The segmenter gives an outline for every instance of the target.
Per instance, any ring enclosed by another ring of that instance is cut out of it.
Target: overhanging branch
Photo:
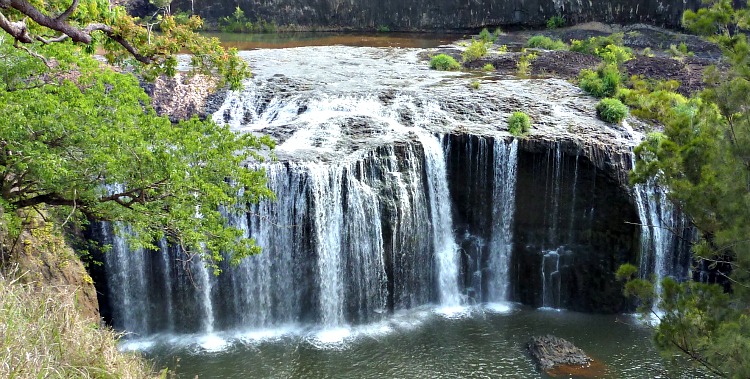
[[[13,9],[23,14],[36,23],[63,34],[50,40],[40,37],[32,36],[25,21],[11,21],[0,11],[0,27],[22,44],[30,44],[37,40],[46,43],[62,41],[69,38],[78,43],[89,44],[93,41],[92,32],[100,31],[119,44],[141,63],[150,64],[154,62],[153,58],[144,55],[132,44],[120,35],[110,26],[103,23],[92,23],[80,28],[69,23],[67,19],[75,10],[80,0],[74,0],[70,7],[58,17],[54,18],[47,15],[25,0],[0,0],[0,9]]]

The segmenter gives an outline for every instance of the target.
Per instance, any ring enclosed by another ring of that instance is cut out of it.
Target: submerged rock
[[[532,337],[527,346],[532,356],[542,370],[549,371],[559,366],[587,366],[594,360],[585,354],[585,352],[568,341],[551,335],[537,337]]]

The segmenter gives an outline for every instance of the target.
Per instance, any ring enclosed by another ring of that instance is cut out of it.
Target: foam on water
[[[487,312],[497,314],[507,314],[512,312],[516,309],[516,305],[514,303],[506,302],[495,302],[489,303],[484,304],[483,309]]]

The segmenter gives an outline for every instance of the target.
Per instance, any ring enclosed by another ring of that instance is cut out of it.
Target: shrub
[[[503,54],[508,52],[508,48],[507,45],[501,45],[498,49],[498,53],[499,53]]]
[[[251,22],[247,19],[243,10],[238,6],[235,9],[235,10],[231,16],[227,16],[220,19],[219,22],[221,31],[231,33],[235,33],[248,32],[252,30],[253,26]]]
[[[522,112],[515,112],[508,118],[508,131],[513,135],[518,136],[528,132],[531,126],[531,119],[526,113]]]
[[[606,122],[613,123],[621,123],[628,114],[628,107],[619,100],[612,98],[605,98],[600,101],[596,107],[597,114],[599,118]]]
[[[672,57],[677,58],[682,58],[695,55],[693,54],[695,53],[690,52],[685,42],[681,42],[679,45],[671,44],[668,52]]]
[[[444,54],[440,54],[433,57],[430,62],[430,68],[441,71],[454,71],[459,70],[461,66],[454,58],[448,55]]]
[[[554,29],[562,27],[566,25],[566,21],[564,17],[558,15],[550,18],[547,22],[547,28],[550,29]]]
[[[231,33],[273,33],[277,31],[277,25],[275,21],[268,22],[264,19],[260,19],[253,23],[246,17],[244,11],[237,6],[231,16],[224,17],[219,20],[219,27],[221,31]]]
[[[602,49],[610,45],[619,46],[621,47],[623,43],[624,33],[615,33],[608,36],[591,37],[585,40],[572,40],[570,46],[569,50],[591,55],[598,55],[596,50]],[[628,51],[631,49],[622,47]]]
[[[495,71],[495,68],[492,64],[488,63],[487,64],[483,66],[482,70],[486,72]]]
[[[601,98],[604,97],[612,97],[616,95],[621,85],[622,80],[622,76],[617,66],[613,64],[600,66],[596,71],[586,69],[582,70],[579,76],[579,87],[592,96]]]
[[[376,30],[377,30],[378,33],[383,33],[390,32],[390,30],[389,26],[385,25],[379,25]]]
[[[463,62],[470,62],[475,61],[483,57],[487,54],[487,43],[479,40],[473,40],[471,43],[462,54]]]
[[[632,50],[626,47],[619,46],[611,44],[601,48],[596,49],[596,55],[602,58],[606,63],[619,65],[629,60],[633,59],[633,55]]]
[[[475,90],[478,90],[480,87],[480,82],[477,80],[473,80],[470,84],[471,88]]]
[[[485,43],[493,42],[496,38],[496,36],[490,33],[488,29],[484,28],[480,33],[479,36],[479,40]]]
[[[535,53],[526,53],[524,49],[521,55],[517,64],[517,69],[518,75],[524,77],[528,75],[530,70],[531,65],[531,61],[532,61],[538,57]]]
[[[568,45],[558,39],[553,40],[549,37],[538,35],[530,38],[527,42],[527,47],[535,48],[539,48],[547,50],[563,50],[568,48]]]

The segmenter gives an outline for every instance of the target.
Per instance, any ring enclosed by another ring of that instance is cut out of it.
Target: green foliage
[[[591,55],[597,55],[595,50],[603,48],[609,45],[623,46],[624,33],[615,33],[608,36],[591,37],[585,40],[572,40],[571,43],[570,50]]]
[[[472,80],[471,84],[470,82],[470,87],[475,90],[478,90],[480,87],[481,83],[477,80]]]
[[[519,76],[524,77],[528,76],[531,66],[531,62],[537,58],[537,55],[534,53],[527,53],[524,48],[521,54],[517,63],[517,72]]]
[[[619,65],[629,60],[633,59],[634,56],[630,48],[610,44],[602,48],[596,49],[596,55],[600,57],[608,64]]]
[[[616,65],[610,64],[600,66],[596,71],[585,69],[579,74],[579,85],[583,90],[591,95],[599,98],[608,97],[614,97],[620,88],[622,80],[622,75]]]
[[[268,22],[263,19],[259,19],[254,23],[249,20],[242,9],[238,5],[231,16],[224,17],[219,20],[219,27],[223,32],[232,33],[274,33],[278,30],[275,21]]]
[[[628,114],[628,107],[621,102],[620,100],[612,98],[604,98],[597,104],[596,109],[598,117],[606,122],[613,123],[621,123]]]
[[[244,238],[241,231],[228,225],[221,208],[230,213],[244,211],[248,204],[274,195],[265,187],[265,172],[246,168],[245,162],[263,160],[257,151],[274,146],[268,138],[232,132],[225,126],[195,119],[174,125],[165,117],[156,116],[136,77],[107,68],[71,44],[51,44],[41,51],[55,59],[61,71],[50,71],[43,63],[6,43],[0,46],[0,71],[10,75],[0,85],[0,156],[0,177],[13,179],[0,182],[0,208],[4,209],[7,217],[15,218],[15,211],[43,205],[64,210],[63,214],[80,214],[96,220],[120,221],[130,225],[135,233],[132,243],[138,247],[150,247],[162,237],[192,253],[204,255],[210,263],[221,261],[225,251],[234,262],[259,250],[254,241]],[[65,72],[66,67],[76,67],[75,73]]]
[[[495,41],[496,37],[497,36],[491,33],[487,30],[489,29],[485,28],[480,32],[479,36],[479,40],[485,43],[490,43]]]
[[[679,87],[680,83],[674,80],[664,81],[650,81],[637,77],[630,78],[630,88],[620,88],[617,93],[617,98],[632,108],[632,114],[637,117],[647,120],[651,120],[664,124],[672,117],[674,112],[680,107],[687,104],[689,100],[682,95],[675,92]]]
[[[490,63],[488,63],[484,65],[482,69],[483,71],[488,72],[495,71],[495,67]]]
[[[652,111],[664,125],[663,133],[650,135],[635,151],[637,163],[632,179],[637,182],[652,181],[669,189],[670,197],[687,215],[700,234],[700,239],[693,246],[694,257],[718,268],[731,266],[731,272],[724,268],[731,291],[725,291],[719,286],[691,282],[677,283],[669,279],[662,281],[658,307],[663,313],[656,330],[656,344],[667,353],[681,352],[719,377],[744,378],[750,377],[750,361],[746,358],[750,347],[750,242],[747,237],[750,233],[750,129],[750,59],[746,33],[750,19],[750,11],[747,7],[735,9],[729,0],[707,1],[707,7],[694,12],[686,11],[682,18],[685,27],[714,41],[722,48],[729,67],[721,70],[714,68],[705,71],[706,89],[699,96],[688,99],[677,97],[669,90],[674,84],[666,84],[661,88],[654,87],[651,102],[663,104],[643,107]],[[635,83],[632,91],[643,92],[648,83]],[[634,102],[639,95],[625,92],[621,96]]]
[[[480,40],[472,40],[471,44],[466,48],[462,54],[462,58],[464,62],[472,62],[482,58],[487,55],[488,49],[488,44]]]
[[[558,39],[553,40],[549,37],[544,36],[540,35],[536,35],[531,37],[527,42],[527,47],[534,48],[539,48],[547,50],[564,50],[568,48],[568,45]]]
[[[552,17],[548,19],[546,25],[548,29],[555,29],[563,27],[566,25],[566,19],[562,16],[558,15]]]
[[[493,33],[496,40],[500,35],[504,34],[503,33],[503,30],[498,26]]]
[[[55,18],[71,7],[71,2],[63,0],[47,0],[28,2],[15,2],[2,7],[2,13],[10,22],[23,27],[24,34],[20,35],[11,30],[0,31],[0,39],[15,39],[21,47],[41,61],[46,60],[49,67],[56,68],[47,52],[52,48],[48,45],[76,44],[90,54],[100,52],[110,64],[131,66],[149,80],[160,74],[174,74],[177,65],[176,54],[187,52],[192,54],[192,64],[195,71],[213,75],[217,74],[234,88],[238,88],[243,80],[250,76],[248,65],[233,52],[225,50],[216,39],[203,38],[195,32],[203,26],[203,22],[197,15],[186,19],[182,16],[178,19],[169,13],[169,1],[160,0],[155,3],[161,8],[153,18],[139,19],[128,16],[124,8],[97,0],[85,0],[73,2],[75,6],[65,18]],[[53,20],[48,22],[40,19],[39,14]],[[67,39],[59,38],[62,32],[71,37]],[[34,19],[42,21],[46,26],[39,25]],[[159,33],[153,33],[154,27],[158,27]]]
[[[460,69],[460,64],[452,57],[446,54],[440,54],[431,58],[430,63],[430,68],[441,71],[455,71]]]
[[[502,45],[497,49],[498,53],[503,54],[508,52],[508,48],[507,45]]]
[[[378,33],[386,33],[391,31],[389,26],[385,25],[379,25],[376,30],[377,30]]]
[[[690,57],[694,55],[694,53],[690,52],[687,47],[687,45],[683,42],[682,41],[679,45],[671,44],[669,49],[668,51],[672,57],[679,58]]]
[[[654,57],[654,55],[651,48],[649,47],[647,47],[642,50],[641,55],[648,57]]]
[[[586,40],[572,40],[570,46],[570,50],[573,51],[601,57],[607,64],[620,64],[633,58],[632,49],[622,46],[624,35],[621,33],[616,33],[608,36],[592,37]]]
[[[517,136],[523,135],[529,131],[531,126],[531,119],[527,114],[523,112],[517,111],[510,116],[508,120],[508,130],[512,135]]]

